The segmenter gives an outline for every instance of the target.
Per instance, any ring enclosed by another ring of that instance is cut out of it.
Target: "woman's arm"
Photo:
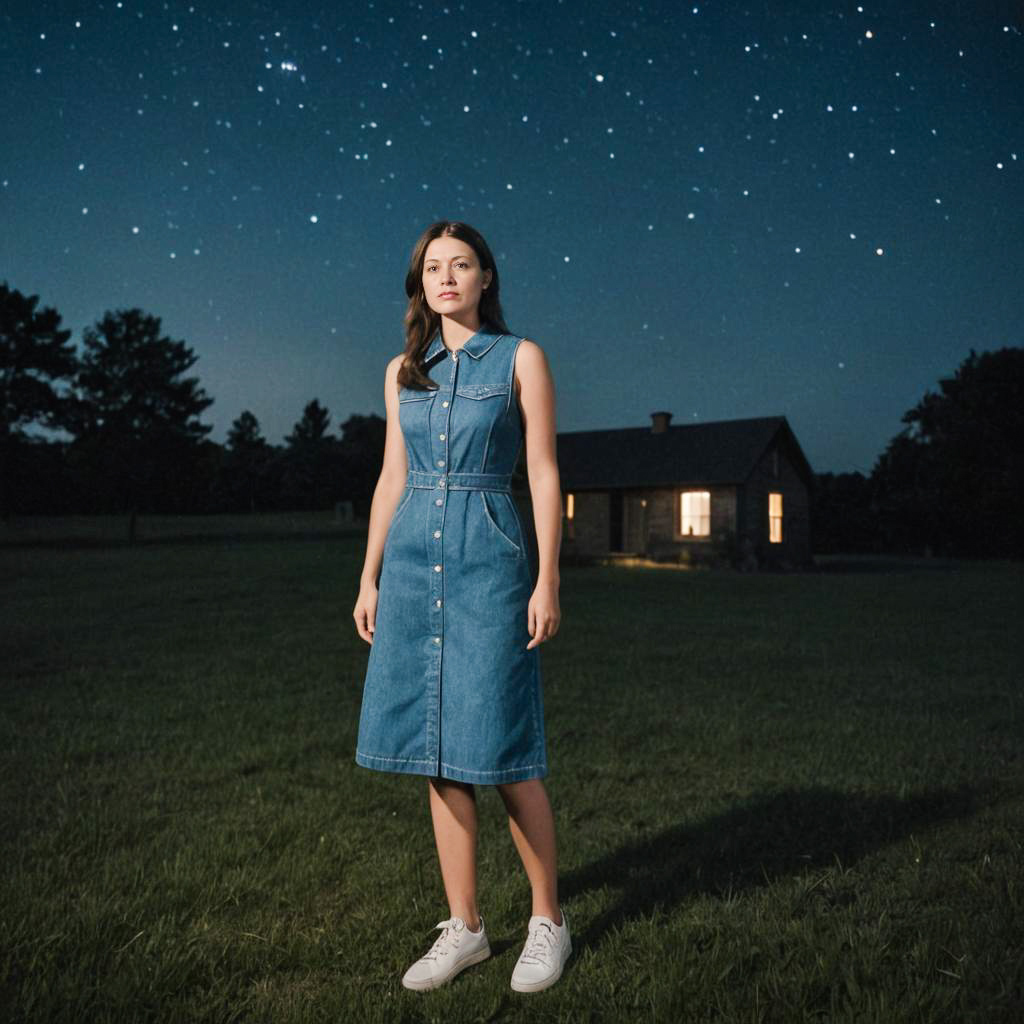
[[[408,474],[408,462],[405,444],[399,422],[399,407],[397,391],[397,373],[404,356],[398,355],[389,362],[385,373],[386,437],[383,464],[371,503],[366,554],[360,580],[360,592],[353,614],[358,632],[363,639],[372,644],[377,600],[377,585],[388,528],[392,517],[405,488]]]
[[[556,451],[556,422],[554,382],[543,350],[534,342],[524,339],[517,349],[515,371],[516,388],[523,417],[528,478],[531,494],[538,549],[538,579],[530,602],[528,628],[533,638],[526,647],[533,647],[554,635],[558,628],[560,617],[558,590],[560,583],[559,560],[562,523],[562,500]]]

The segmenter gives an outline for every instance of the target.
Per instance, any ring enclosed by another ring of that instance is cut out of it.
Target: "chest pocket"
[[[429,428],[436,390],[416,390],[403,387],[399,389],[399,421],[403,435],[409,444],[416,445],[420,443],[419,439],[428,437],[430,432]],[[428,453],[424,458],[429,462],[430,458]]]
[[[477,400],[498,397],[507,395],[509,390],[507,383],[499,383],[495,384],[468,384],[458,387],[456,391],[456,396]]]

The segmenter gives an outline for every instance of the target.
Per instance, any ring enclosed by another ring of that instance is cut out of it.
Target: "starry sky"
[[[279,444],[314,396],[332,412],[332,432],[352,414],[384,414],[384,366],[403,347],[404,277],[415,238],[435,219],[464,219],[484,233],[497,259],[508,326],[542,345],[555,375],[559,431],[644,426],[654,410],[670,410],[675,423],[785,414],[816,472],[869,471],[909,408],[969,354],[1023,343],[1021,289],[1024,272],[1024,8],[1015,1],[837,3],[821,0],[625,4],[590,0],[518,2],[179,2],[175,0],[12,0],[0,9],[0,280],[58,309],[77,338],[108,309],[143,308],[200,356],[192,371],[215,402],[202,416],[220,441],[244,408],[255,413],[268,440]]]

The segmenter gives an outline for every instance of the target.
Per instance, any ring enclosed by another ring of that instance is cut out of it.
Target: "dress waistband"
[[[456,473],[440,473],[410,470],[407,477],[407,485],[416,488],[433,488],[446,487],[451,490],[470,490],[511,491],[512,474]]]

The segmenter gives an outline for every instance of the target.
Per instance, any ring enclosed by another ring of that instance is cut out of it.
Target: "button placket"
[[[443,596],[444,582],[443,531],[446,508],[447,477],[444,473],[436,483],[440,492],[434,503],[437,510],[432,527],[432,534],[435,544],[432,551],[431,594],[432,638],[433,646],[440,649],[443,645]],[[443,427],[438,434],[438,439],[444,442],[443,459],[436,460],[439,467],[446,467],[449,454],[448,444],[450,436],[451,399],[444,399],[441,404],[446,411]],[[449,381],[451,396],[454,396],[458,371],[458,362],[457,353],[453,353],[451,371]],[[439,691],[436,698],[440,701]],[[441,709],[438,702],[438,714]]]
[[[444,582],[443,531],[446,511],[447,473],[443,468],[437,481],[438,495],[434,500],[434,512],[428,518],[427,528],[433,535],[435,547],[428,547],[429,574],[430,578],[429,597],[430,646],[434,654],[433,660],[434,670],[427,704],[426,723],[426,745],[437,764],[436,771],[440,773],[441,683],[444,637],[444,615],[443,610]],[[448,443],[450,435],[451,400],[455,394],[458,369],[457,353],[452,353],[452,366],[449,378],[450,397],[442,401],[440,408],[445,409],[443,426],[430,423],[430,430],[439,432],[439,438],[444,444],[444,459],[437,464],[444,468],[449,460]],[[438,408],[435,402],[433,408]]]

